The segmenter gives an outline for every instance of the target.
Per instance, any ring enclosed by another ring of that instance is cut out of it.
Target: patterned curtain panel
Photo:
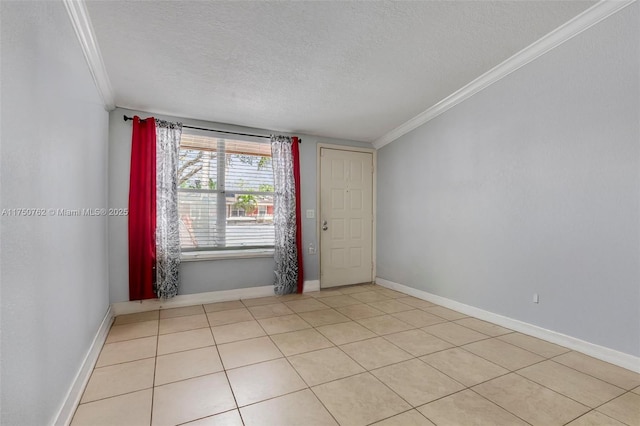
[[[275,294],[282,295],[295,292],[298,279],[298,263],[296,241],[296,194],[292,149],[292,138],[283,136],[271,136],[272,162],[274,177],[274,210],[273,217],[275,230],[274,257],[276,266],[274,290]]]
[[[178,270],[180,259],[179,223],[177,189],[178,185],[178,160],[180,141],[182,130],[182,124],[156,120],[156,176],[157,184],[156,207],[156,284],[155,291],[158,298],[170,298],[178,295]]]

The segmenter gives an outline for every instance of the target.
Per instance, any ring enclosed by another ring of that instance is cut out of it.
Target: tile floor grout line
[[[222,371],[225,375],[226,381],[230,391],[234,400],[235,409],[237,410],[241,420],[244,426],[244,421],[241,414],[236,396],[230,381],[227,373],[227,369],[226,369],[220,353],[216,339],[209,321],[208,315],[207,318],[207,322],[209,325],[209,329],[215,344],[216,352],[220,361],[221,366],[223,370]],[[218,413],[211,415],[214,416],[220,413]]]
[[[353,357],[346,352],[342,347],[343,346],[348,345],[354,343],[359,343],[374,339],[379,338],[379,336],[374,338],[363,340],[347,343],[337,346],[341,350],[349,357],[368,372],[379,369],[403,363],[409,361],[413,359],[419,359],[401,348],[397,348],[411,356],[411,358],[377,367],[370,369],[366,367],[359,362]],[[391,345],[396,346],[391,342],[389,342]]]
[[[366,426],[372,426],[376,425],[376,424],[390,419],[415,410],[420,415],[425,418],[429,421],[432,421],[429,419],[421,413],[416,408],[412,406],[413,407],[409,409],[392,415],[376,421],[369,423],[366,424]]]
[[[228,410],[215,414],[207,416],[200,417],[195,419],[180,423],[176,424],[176,426],[182,426],[187,425],[191,423],[205,419],[223,414],[229,413],[234,411],[238,411],[238,408],[235,408]]]
[[[592,411],[595,411],[607,404],[630,393],[632,394],[634,393],[630,390],[629,390],[601,404],[596,407],[591,408]],[[621,420],[616,419],[610,415],[606,415],[609,417],[626,424],[626,423]],[[598,412],[602,414],[606,414],[599,411]]]
[[[147,339],[152,337],[156,337],[156,339],[158,335],[157,334],[153,334],[153,335],[137,337],[138,338],[129,339],[121,341],[112,342],[103,344],[101,351],[106,347],[109,346],[125,342],[129,342],[134,340],[143,339]]]
[[[111,364],[103,365],[99,367],[94,367],[93,371],[102,369],[108,367],[112,367],[118,365],[126,364],[128,363],[142,361],[157,357],[154,355],[152,356],[146,356],[142,358],[138,358],[120,362],[115,363]]]
[[[284,356],[285,359],[289,365],[300,379],[307,387],[318,401],[329,414],[335,421],[338,425],[340,424],[333,414],[320,398],[313,390],[313,389],[291,362],[287,356]],[[311,329],[314,330],[321,335],[337,348],[342,351],[335,343],[318,331],[315,327],[311,326]],[[357,373],[351,376],[346,376],[349,377],[355,376],[364,373],[369,371],[363,366],[360,366],[366,371]],[[271,335],[267,333],[267,335],[273,344],[277,347],[279,346],[271,339]],[[341,377],[343,378],[331,380],[334,381],[341,380],[347,377]],[[325,383],[315,385],[317,386],[324,385]],[[285,395],[281,395],[273,398],[278,398]],[[353,360],[356,364],[361,365],[356,362],[358,361]],[[266,334],[266,331],[263,326],[263,330]],[[346,356],[350,358],[348,354],[345,353]],[[257,323],[262,327],[263,324]],[[326,382],[326,383],[330,383],[332,381]],[[300,391],[290,392],[293,393]],[[283,332],[278,334],[284,334]],[[297,331],[302,331],[300,330],[294,330]],[[303,318],[298,315],[298,317]],[[329,349],[328,347],[324,349]]]
[[[497,402],[492,400],[481,394],[474,389],[473,388],[478,386],[484,383],[497,379],[497,378],[506,376],[515,372],[511,371],[510,371],[507,373],[494,378],[470,387],[468,389],[472,391],[478,395],[483,398],[504,410],[510,413],[516,417],[519,418],[524,421],[528,424],[532,424],[531,423],[522,418],[517,414],[503,406]]]
[[[517,331],[513,331],[515,332],[502,335],[496,336],[499,340],[502,340],[515,346],[517,346],[523,349],[531,351],[525,347],[512,342],[506,341],[502,338],[506,336],[517,334],[549,344],[565,350],[565,351],[559,354],[550,356],[558,356],[566,353],[572,350],[565,347],[533,336],[523,333]],[[546,356],[535,352],[533,352],[541,356]]]
[[[269,334],[266,333],[266,331],[258,321],[256,321],[265,333],[265,335],[253,337],[241,340],[230,342],[220,344],[223,345],[227,345],[236,343],[241,342],[245,342],[251,340],[263,338],[267,337],[281,354],[281,357],[249,363],[250,364],[244,364],[236,367],[228,368],[223,364],[225,371],[235,370],[241,368],[249,366],[256,365],[272,361],[283,358],[286,358],[286,356],[280,349],[275,342],[271,339]],[[301,330],[295,330],[298,331],[303,331]]]
[[[570,420],[567,422],[563,423],[563,426],[564,426],[568,425],[576,420],[577,420],[587,415],[595,410],[592,409],[582,414],[575,418]],[[611,419],[614,420],[616,419]]]
[[[90,404],[92,403],[123,396],[128,395],[135,393],[153,389],[153,386],[150,387],[133,390],[122,393],[112,395],[93,400],[82,403],[77,406],[83,405]]]
[[[159,319],[168,319],[179,318],[188,316],[199,315],[205,313],[203,306],[203,305],[199,304],[201,305],[191,305],[180,307],[164,309],[160,309],[159,311],[160,315],[159,314]],[[163,312],[170,312],[176,310],[182,310],[191,309],[195,307],[195,306],[199,306],[202,310],[200,312],[196,313],[185,313],[173,315],[168,316],[164,317],[162,315]]]
[[[107,343],[110,344],[125,342],[128,342],[139,339],[151,337],[156,336],[158,336],[158,334],[151,334],[153,335],[149,335],[141,336],[129,339],[121,340],[120,340],[113,342]]]
[[[247,404],[237,408],[239,410],[242,408],[246,408],[252,406],[263,403],[264,402],[269,401],[300,392],[304,391],[305,390],[311,390],[310,386],[305,388],[287,392],[280,395],[274,396],[258,401]]]
[[[491,381],[508,375],[513,373],[513,371],[487,360],[482,358],[484,360],[500,367],[506,370],[506,372],[474,384],[472,385],[467,385],[454,378],[438,368],[437,366],[433,365],[426,361],[421,360],[444,374],[448,376],[467,387],[468,389]],[[457,349],[462,349],[458,347]],[[449,349],[454,349],[453,347]],[[470,353],[472,355],[476,355],[471,353]]]
[[[265,337],[263,336],[256,336],[252,337],[244,338],[241,339],[217,343],[216,346],[245,341],[253,339],[260,337]],[[240,321],[235,323],[227,324],[225,325],[232,325],[237,324],[241,322],[258,322],[254,320],[250,320],[248,321]],[[213,335],[213,331],[212,328],[215,328],[213,327],[209,327]]]
[[[383,334],[381,334],[375,331],[363,324],[358,321],[354,321],[357,323],[375,334],[379,337],[383,337],[384,335],[393,334],[399,332],[412,330],[418,328],[399,319],[394,317],[390,314],[386,314],[395,319],[410,327],[409,329],[401,330]]]
[[[146,338],[156,336],[164,336],[174,334],[201,329],[208,328],[210,328],[210,326],[206,326],[202,327],[199,327],[182,330],[165,333],[159,334],[161,333],[142,336],[135,337],[133,338],[120,340],[112,342],[106,343],[105,344],[105,345],[109,345],[117,343],[126,342],[143,338]],[[174,317],[177,318],[185,318],[183,317]],[[159,324],[158,326],[158,332],[159,330]],[[128,324],[123,324],[126,325],[130,325]],[[227,324],[222,324],[225,325],[229,325]]]
[[[77,406],[72,417],[72,421],[81,405],[89,404],[95,402],[124,395],[133,393],[138,392],[149,389],[149,388],[140,389],[129,392],[114,395],[89,401],[83,403],[82,400],[93,375],[96,369],[95,365],[91,372],[89,379],[85,385],[81,396]],[[109,334],[115,325],[115,317],[111,324],[109,330]],[[104,343],[103,343],[98,359],[102,353],[106,344],[106,338]],[[150,358],[143,358],[148,360]],[[152,392],[152,399],[153,397],[153,390]],[[151,336],[144,336],[147,337],[153,337]],[[107,335],[108,338],[108,332]]]
[[[539,383],[534,380],[522,375],[517,372],[531,366],[530,366],[520,368],[519,370],[514,370],[513,373],[522,379],[527,380],[531,382],[552,392],[571,400],[576,403],[581,405],[584,407],[588,408],[588,412],[589,411],[594,409],[583,402],[579,401],[573,397],[551,388],[541,383]],[[531,364],[534,365],[541,363]]]
[[[319,383],[313,385],[309,385],[310,389],[321,386],[331,383],[363,374],[369,372],[366,370],[355,373],[351,374],[350,374],[346,376],[338,378],[333,379]]]
[[[339,345],[329,339],[329,341],[330,341],[349,358],[353,360],[356,364],[362,367],[365,371],[365,372],[369,372],[372,370],[370,370],[360,363],[346,352],[344,350],[341,346],[353,343],[357,343],[378,338],[382,338],[389,343],[405,353],[409,354],[412,358],[383,366],[377,368],[383,368],[392,365],[400,364],[400,363],[408,361],[412,359],[419,359],[419,357],[415,356],[397,345],[381,336],[378,335],[378,336],[370,338],[345,343],[341,345]],[[414,328],[410,330],[415,330],[420,328]],[[323,333],[322,332],[318,330],[315,331],[317,331],[321,334]],[[324,337],[328,339],[328,337],[323,335]],[[334,381],[337,380],[341,380],[339,379],[335,379]],[[352,322],[358,322],[352,320]],[[374,334],[377,334],[371,330]],[[391,334],[396,334],[394,333],[388,333]],[[404,330],[407,331],[411,331],[409,330]],[[419,360],[423,362],[425,361]],[[362,373],[358,373],[356,374],[360,374]],[[431,366],[434,368],[436,367]]]
[[[338,313],[343,316],[347,317],[349,320],[354,321],[387,315],[389,315],[383,312],[378,309],[373,308],[369,306],[365,303],[359,302],[361,303],[344,306],[334,307],[330,307],[327,309],[321,309],[326,310],[330,309]],[[341,311],[347,308],[353,308],[357,306],[365,306],[368,308],[373,309],[381,313],[378,313],[365,317],[354,319],[350,317],[346,314]],[[311,313],[321,311],[319,310],[314,311],[304,312],[305,313]]]
[[[501,342],[514,347],[525,351],[532,354],[540,357],[545,358],[547,357],[545,357],[525,348],[523,348],[517,345],[515,345],[509,342],[507,342],[498,338],[509,334],[518,333],[514,331],[511,333],[507,333],[502,335],[496,336],[490,336],[490,340],[491,339],[495,339],[500,341]],[[469,345],[474,343],[479,342],[479,341],[475,341],[477,342],[473,342],[466,344]],[[484,340],[480,340],[480,341],[484,341],[489,340],[489,339],[482,339]]]
[[[203,346],[195,347],[187,349],[183,349],[171,352],[164,353],[156,355],[159,357],[163,357],[166,356],[185,352],[202,349],[213,346],[216,346],[215,343],[214,344],[210,344]],[[197,330],[204,330],[204,328],[200,329]]]
[[[329,349],[336,346],[333,342],[329,341],[330,345],[332,346],[322,348],[307,350],[306,350],[302,352],[293,353],[288,355],[284,354],[285,357],[291,357],[300,355],[304,355],[310,353],[326,349]],[[302,330],[297,330],[300,331],[311,330],[309,329],[306,329]],[[282,352],[282,350],[281,350],[278,345],[278,349]],[[295,332],[290,332],[293,333]],[[287,333],[282,333],[285,334]],[[277,342],[276,345],[277,347]]]
[[[565,425],[567,425],[572,422],[592,412],[595,412],[606,417],[618,422],[627,426],[633,426],[626,423],[600,411],[597,411],[597,408],[593,408],[588,411],[564,424]],[[618,398],[624,395],[624,394],[617,397]]]
[[[265,334],[265,335],[272,343],[281,354],[296,374],[302,381],[307,387],[307,389],[310,389],[307,382],[300,375],[293,365],[289,361],[286,356],[285,356],[277,345],[273,340],[270,335],[259,321],[256,319],[254,314],[251,311],[250,313],[254,318],[254,319]],[[298,391],[293,391],[285,394],[274,397],[243,406],[243,408],[247,406],[257,404],[268,400],[277,398],[300,391],[301,390],[296,390]],[[269,360],[256,363],[250,365],[256,365],[256,364],[268,362],[274,360]],[[240,411],[240,407],[238,407],[239,413]],[[236,367],[241,368],[246,366]],[[296,331],[302,331],[300,330],[293,330]],[[280,334],[285,334],[283,333],[277,333]]]
[[[628,370],[610,363],[591,357],[578,351],[570,350],[571,351],[548,358],[550,360],[556,362],[556,363],[571,369],[578,372],[599,380],[622,389],[626,391],[631,391],[638,386],[634,386],[630,389],[626,389],[609,381],[595,376],[589,373],[579,370],[573,366],[567,365],[555,360],[557,358],[572,352],[578,353],[577,354],[586,356],[595,360],[620,369],[634,373],[640,376],[640,373],[636,373],[631,370]]]
[[[333,413],[332,413],[322,400],[316,393],[311,386],[309,389],[313,395],[319,402],[322,406],[336,423],[336,424],[340,426],[340,423]]]
[[[380,336],[382,337],[390,343],[393,344],[408,353],[416,358],[426,357],[427,356],[445,351],[458,348],[458,347],[454,346],[447,348],[443,349],[439,349],[435,351],[419,355],[415,355],[407,350],[401,347],[396,343],[395,343],[387,338],[387,336],[389,336],[393,334],[397,334],[405,332],[403,331],[404,332],[392,333],[384,336]],[[411,330],[405,330],[407,331],[411,331],[418,330],[420,329],[415,329]],[[448,342],[443,341],[443,342],[448,343]]]
[[[493,338],[482,333],[479,333],[487,337],[480,338],[480,339],[460,344],[450,341],[445,338],[441,337],[426,330],[425,329],[425,328],[447,324],[453,323],[453,321],[448,321],[445,323],[441,323],[435,324],[431,326],[421,327],[420,329],[425,332],[437,338],[446,342],[457,346],[461,346],[491,339]]]
[[[525,423],[529,425],[532,425],[532,423],[524,419],[517,414],[506,408],[496,402],[491,400],[473,389],[470,387],[467,389],[490,403],[495,405],[506,412],[521,420]],[[476,386],[478,385],[474,385],[474,387]]]
[[[324,348],[293,355],[289,355],[291,356],[296,356],[327,349],[332,349],[334,348],[339,350],[348,358],[354,362],[360,367],[364,370],[357,373],[350,374],[346,376],[335,379],[332,379],[325,382],[319,383],[313,386],[309,385],[310,388],[323,385],[334,382],[361,374],[370,372],[371,371],[361,364],[354,358],[343,350],[340,345],[337,345],[330,340],[329,341],[333,345],[332,347]],[[368,340],[376,339],[378,337],[372,337],[371,339],[359,340],[352,342],[347,343],[343,343],[343,345],[347,345],[351,343],[359,343]],[[410,360],[405,360],[388,365],[393,365],[402,363]],[[378,368],[383,368],[388,366],[386,365]],[[302,378],[306,384],[308,382]],[[289,359],[289,356],[284,357]],[[295,369],[293,365],[291,366]]]
[[[562,392],[551,388],[546,385],[535,380],[520,374],[520,370],[521,371],[532,366],[537,365],[549,360],[544,360],[519,369],[512,372],[523,378],[539,385],[545,388],[572,400],[578,403],[591,409],[595,409],[624,395],[629,392],[630,392],[616,386],[603,381],[596,378],[595,379],[600,381],[608,385],[614,386],[623,391],[624,392],[610,399],[605,402],[600,404],[595,407],[591,407],[584,402],[579,401],[573,397]]]
[[[452,393],[435,399],[425,404],[420,405],[419,407],[423,407],[452,396],[466,391],[470,391],[477,395],[483,399],[496,406],[502,410],[510,414],[526,423],[526,424],[531,425],[531,423],[523,419],[519,416],[506,408],[480,394],[470,387],[465,388]],[[431,421],[434,422],[427,415],[426,417]],[[415,407],[419,412],[418,407]]]
[[[489,340],[496,339],[494,336],[493,338],[480,340],[480,341],[473,342],[458,346],[462,349],[484,359],[485,360],[491,362],[511,371],[515,371],[524,368],[528,367],[528,366],[537,364],[546,360],[546,358],[541,356],[525,350],[527,352],[543,359],[524,366],[516,368],[512,370],[506,366],[499,364],[495,361],[489,359],[484,356],[477,354],[466,348],[468,346],[481,342],[485,342]],[[513,345],[509,345],[515,347],[521,349]],[[502,342],[505,343],[507,342]]]
[[[366,373],[373,377],[376,380],[380,382],[403,401],[413,408],[413,405],[407,401],[401,396],[378,378],[367,368],[346,352],[344,350],[340,345],[336,345],[337,349],[343,352],[343,354],[349,358],[359,366],[365,370],[355,374],[340,378],[316,385],[317,386],[324,385],[328,383],[334,382]],[[412,359],[418,359],[400,348],[399,349],[408,354],[412,356],[413,358],[389,365],[393,365],[408,361]],[[351,342],[345,343],[344,345],[352,343],[362,342],[364,341],[374,339],[372,338]],[[382,369],[387,366],[383,366]],[[393,343],[389,342],[390,343],[393,345]]]
[[[152,385],[151,403],[150,422],[150,426],[153,424],[153,412],[155,392],[155,382],[157,363],[157,357],[159,342],[159,337],[160,321],[158,321],[158,334],[156,340],[156,355],[154,359],[154,365]]]
[[[411,408],[415,408],[414,405],[404,398],[404,397],[394,390],[386,383],[379,378],[374,374],[373,375],[372,370],[367,370],[366,373],[367,373],[384,386],[390,391],[397,396],[403,401],[407,403]],[[405,360],[407,361],[402,361],[404,362],[409,361],[411,360]],[[385,367],[381,367],[379,368],[383,368]]]
[[[160,336],[162,336],[174,334],[187,331],[191,331],[201,329],[207,328],[210,326],[204,326],[202,327],[198,326],[198,327],[186,329],[184,330],[175,331],[167,333],[162,333],[157,335]]]
[[[126,325],[136,324],[146,322],[155,321],[159,321],[159,313],[158,309],[153,311],[147,311],[138,313],[128,314],[119,315],[114,317],[114,320],[111,326],[112,327],[118,327]],[[156,312],[158,313],[158,317],[154,319],[135,320],[123,323],[118,324],[116,319],[129,315],[135,315],[148,313],[149,312]]]
[[[540,360],[528,365],[514,369],[510,369],[509,367],[502,365],[483,356],[470,351],[463,346],[469,345],[469,344],[461,345],[455,348],[461,349],[473,355],[478,357],[487,362],[491,363],[500,367],[507,370],[509,372],[496,377],[494,378],[501,377],[510,373],[514,373],[519,370],[537,364],[541,363],[547,360],[547,359]],[[490,379],[486,381],[494,380]],[[475,341],[471,343],[476,343]],[[489,340],[485,339],[483,340]]]
[[[439,372],[455,382],[456,383],[464,387],[464,388],[468,388],[468,386],[457,379],[451,376],[450,375],[425,361],[421,360],[420,357],[416,357],[412,358],[415,359],[423,363]],[[385,367],[380,367],[373,370],[377,370],[388,367],[389,366],[383,366]],[[410,360],[408,360],[400,362],[396,364],[398,364],[409,361]]]
[[[330,410],[326,407],[322,401],[313,391],[309,384],[296,369],[294,365],[290,361],[286,355],[284,358],[288,364],[296,374],[302,381],[307,387],[304,389],[291,392],[286,394],[271,398],[272,399],[279,398],[286,395],[291,394],[302,391],[306,389],[310,391],[327,412],[334,420],[339,426],[339,423]],[[282,353],[277,345],[273,340],[269,334],[267,335],[270,340],[276,347]],[[257,404],[266,401],[265,400],[254,403]],[[266,333],[266,329],[265,331],[263,327],[263,331]],[[262,324],[258,324],[262,327]],[[300,329],[295,331],[301,331]]]
[[[577,417],[579,417],[587,413],[592,410],[592,408],[574,399],[554,390],[547,387],[523,376],[517,373],[517,369],[501,375],[469,387],[469,389],[473,391],[479,395],[484,398],[508,412],[519,418],[521,418],[520,416],[499,404],[498,402],[491,400],[473,389],[472,388],[476,387],[502,377],[504,377],[510,374],[515,374],[524,379],[532,382],[554,393],[567,398],[587,408],[588,410]],[[545,361],[540,361],[532,365],[539,364]],[[519,369],[520,370],[530,366],[526,366]],[[570,420],[569,422],[576,420],[574,419]],[[530,421],[526,423],[531,424]]]
[[[459,390],[443,396],[434,399],[424,404],[420,404],[419,406],[414,406],[407,401],[412,407],[422,414],[417,408],[421,406],[427,405],[439,400],[443,399],[462,392],[466,390],[472,390],[471,387],[476,386],[481,383],[470,386],[465,385],[467,384],[462,383],[445,372],[440,370],[435,366],[432,365],[427,362],[422,360],[418,356],[413,358],[422,362],[435,369],[439,372],[448,377],[455,382],[464,387]],[[516,414],[499,405],[492,401],[487,400],[505,411],[519,418]],[[379,379],[371,372],[373,371],[388,367],[389,365],[370,370],[366,371],[370,373],[375,377],[382,382],[383,381]],[[507,375],[511,373],[508,369],[506,373],[488,380],[484,382],[490,381],[503,376]],[[410,360],[401,361],[401,362],[390,365],[394,365],[409,361]],[[432,421],[429,417],[422,415],[431,421]],[[530,424],[530,423],[525,421],[525,423]],[[482,395],[479,395],[485,399]],[[387,384],[383,382],[383,384]]]
[[[201,374],[199,374],[185,378],[183,378],[176,380],[160,384],[153,387],[161,387],[187,381],[193,379],[200,378],[217,374],[222,373],[224,370],[225,372],[224,367],[223,369],[219,371]]]
[[[425,361],[421,360],[420,357],[415,357],[415,355],[412,359],[406,360],[376,368],[367,371],[371,372],[379,370],[386,368],[390,366],[396,365],[413,360],[414,359],[419,361],[434,369],[447,377],[463,387],[463,389],[453,393],[457,393],[470,387],[461,382],[457,379],[451,376],[450,375]],[[446,397],[448,395],[438,398],[439,399]]]
[[[460,318],[452,320],[454,322],[459,325],[483,334],[488,334],[485,332],[483,332],[467,325],[462,324],[458,322],[467,319],[474,319],[490,325],[491,326],[499,327],[500,328],[505,330],[509,330],[505,333],[503,333],[495,335],[489,335],[489,336],[497,338],[498,337],[514,333],[516,331],[498,325],[487,321],[485,321],[475,317],[470,317],[468,316],[464,318]]]

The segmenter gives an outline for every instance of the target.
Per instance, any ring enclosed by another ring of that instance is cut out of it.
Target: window
[[[268,143],[183,133],[180,146],[178,178],[178,204],[180,220],[180,236],[182,251],[270,248],[274,245],[273,204],[273,175],[271,159],[271,149]]]

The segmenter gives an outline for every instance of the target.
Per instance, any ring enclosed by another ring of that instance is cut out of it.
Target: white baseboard
[[[68,391],[63,403],[55,418],[54,425],[59,426],[68,426],[71,422],[76,409],[79,404],[83,392],[89,380],[94,367],[97,361],[111,325],[114,319],[114,313],[110,306],[103,320],[83,361],[79,370],[75,377],[71,387]]]
[[[140,301],[117,302],[111,305],[115,316],[126,314],[144,312],[153,310],[164,309],[220,302],[269,296],[274,295],[274,289],[273,285],[264,286],[227,290],[216,291],[183,295],[179,295],[167,300],[159,299],[151,299]]]
[[[148,311],[160,309],[165,309],[220,302],[270,296],[274,295],[274,289],[273,285],[237,289],[216,291],[202,293],[183,295],[179,295],[171,299],[166,300],[158,299],[151,299],[140,301],[136,301],[118,302],[111,305],[114,316]],[[320,291],[320,284],[319,280],[310,280],[304,282],[304,292]]]
[[[320,281],[318,280],[309,280],[304,282],[303,289],[303,293],[313,292],[318,291],[320,291]]]
[[[592,343],[554,331],[550,330],[528,323],[490,312],[424,291],[376,277],[376,283],[384,287],[404,293],[460,312],[525,334],[545,340],[585,354],[609,363],[640,373],[640,358],[626,353]]]

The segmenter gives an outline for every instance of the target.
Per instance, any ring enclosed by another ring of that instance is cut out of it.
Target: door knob
[[[328,225],[326,219],[324,222],[323,220],[322,226],[322,230],[324,231],[328,230]]]

